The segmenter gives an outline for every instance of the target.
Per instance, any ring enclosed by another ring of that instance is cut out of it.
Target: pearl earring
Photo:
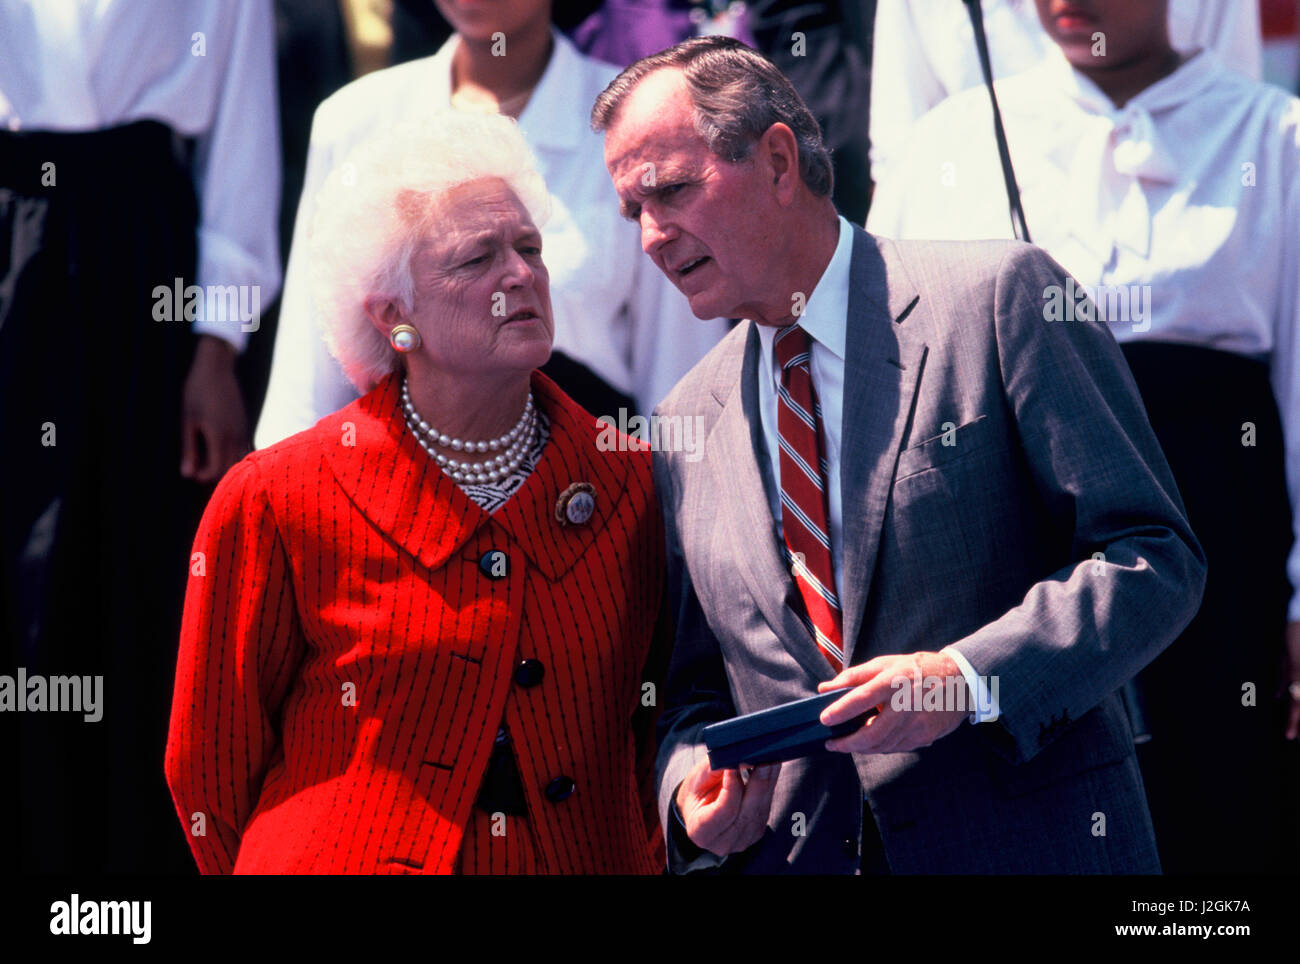
[[[390,333],[390,343],[395,350],[402,353],[408,353],[418,348],[421,343],[421,337],[417,329],[410,325],[401,324],[393,327]]]

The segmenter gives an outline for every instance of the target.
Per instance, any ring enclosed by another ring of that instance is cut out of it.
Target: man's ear
[[[800,183],[799,162],[799,152],[796,138],[792,130],[782,122],[775,122],[760,137],[757,143],[756,152],[760,163],[764,165],[765,173],[772,178],[776,199],[783,204],[789,204],[795,197]]]
[[[387,339],[393,327],[402,322],[403,316],[400,308],[389,297],[371,294],[366,296],[363,302],[363,309],[374,327]]]

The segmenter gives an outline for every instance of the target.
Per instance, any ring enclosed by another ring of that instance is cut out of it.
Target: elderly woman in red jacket
[[[332,175],[320,198],[313,239],[319,312],[327,343],[364,396],[310,429],[244,459],[225,476],[206,511],[193,551],[166,759],[166,776],[198,866],[204,873],[654,873],[663,849],[649,790],[655,672],[664,551],[648,453],[612,434],[537,371],[552,349],[552,313],[538,227],[549,199],[514,122],[496,115],[449,114],[429,124],[392,132],[360,149]]]

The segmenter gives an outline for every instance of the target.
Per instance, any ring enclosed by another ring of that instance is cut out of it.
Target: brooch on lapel
[[[556,503],[555,518],[562,526],[571,525],[585,525],[593,514],[595,505],[594,486],[586,482],[579,482],[570,485],[560,496]]]

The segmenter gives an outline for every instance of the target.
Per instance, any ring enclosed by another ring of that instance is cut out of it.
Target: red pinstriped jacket
[[[223,478],[204,514],[192,556],[165,765],[167,780],[198,866],[205,873],[451,873],[499,724],[508,724],[525,792],[530,829],[545,873],[654,873],[662,870],[662,843],[652,797],[653,725],[640,705],[650,663],[663,585],[662,523],[653,493],[649,452],[598,450],[601,425],[540,373],[533,374],[533,395],[551,420],[551,436],[532,475],[504,506],[489,516],[436,467],[404,425],[397,375],[311,429],[244,459]],[[584,526],[557,522],[556,499],[576,481],[595,487],[595,512]],[[524,657],[542,662],[543,681],[527,689],[515,682],[515,668]],[[567,800],[548,800],[547,785],[566,776],[577,785]],[[497,579],[479,560],[499,549],[508,571]]]

